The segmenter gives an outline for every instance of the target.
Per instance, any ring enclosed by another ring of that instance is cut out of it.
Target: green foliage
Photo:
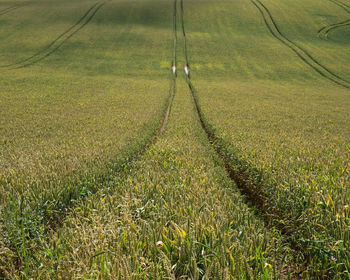
[[[349,244],[349,186],[350,182],[349,125],[349,91],[328,81],[294,52],[295,45],[313,58],[339,76],[349,80],[349,68],[344,66],[350,58],[344,47],[347,39],[344,35],[340,41],[330,38],[326,41],[316,36],[318,28],[322,23],[320,15],[332,15],[337,13],[339,7],[331,2],[307,1],[260,1],[266,8],[265,20],[256,5],[242,2],[208,4],[202,9],[195,9],[195,5],[188,4],[187,29],[190,59],[193,63],[192,80],[196,88],[200,106],[206,122],[216,136],[231,166],[244,177],[249,191],[264,197],[262,208],[300,254],[298,262],[306,262],[308,269],[302,272],[304,277],[341,278],[348,276]],[[266,11],[270,14],[281,35],[273,30]],[[213,24],[208,27],[198,24],[205,19]],[[240,11],[232,21],[232,11]],[[214,48],[218,55],[212,56]],[[212,11],[209,16],[206,10]],[[293,46],[287,49],[286,44]]]
[[[334,83],[346,85],[350,79],[348,43],[348,5],[345,0],[276,1],[268,0],[224,1],[190,0],[178,1],[148,0],[95,2],[91,1],[16,1],[12,3],[0,0],[0,109],[0,277],[16,279],[286,279],[302,277],[308,279],[349,279],[350,259],[349,203],[350,169],[349,90]],[[195,88],[197,109],[180,71],[185,63],[190,65],[191,86]],[[176,61],[178,73],[169,80],[170,68]],[[176,96],[172,106],[168,88]]]

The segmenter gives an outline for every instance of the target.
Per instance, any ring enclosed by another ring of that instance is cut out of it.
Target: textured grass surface
[[[83,278],[154,279],[175,279],[188,278],[229,279],[234,278],[269,279],[274,275],[279,278],[283,261],[279,254],[280,241],[272,237],[263,224],[247,207],[224,171],[223,164],[207,141],[206,136],[200,126],[190,94],[183,81],[178,87],[166,131],[146,153],[119,177],[112,178],[100,192],[78,205],[66,220],[61,230],[53,234],[52,240],[43,251],[38,252],[38,262],[43,265],[38,267],[36,261],[31,263],[32,276],[41,275],[42,278],[77,279]]]
[[[190,57],[190,61],[193,66],[192,80],[197,88],[201,107],[206,118],[243,168],[254,183],[266,185],[263,191],[271,213],[280,213],[275,219],[301,250],[302,256],[310,262],[310,270],[318,276],[343,277],[349,269],[349,188],[350,146],[349,113],[350,105],[349,90],[328,81],[306,64],[290,49],[270,34],[258,9],[250,2],[227,3],[223,1],[212,5],[205,0],[202,11],[195,8],[197,2],[187,1],[187,23]],[[349,77],[348,56],[345,46],[347,39],[344,35],[341,42],[331,39],[325,41],[317,37],[317,27],[323,22],[312,14],[321,11],[325,14],[336,13],[339,6],[311,1],[307,3],[286,1],[263,1],[285,36],[299,45],[328,68],[345,78]],[[205,20],[210,23],[211,16],[213,24],[209,29],[197,23]],[[294,17],[300,11],[300,17]]]
[[[101,6],[91,19],[85,17],[86,25],[79,29],[75,27],[84,22],[84,16],[96,2],[66,1],[53,3],[49,1],[33,1],[3,16],[0,35],[4,39],[1,48],[1,65],[19,65],[28,67],[17,69],[10,67],[1,67],[0,104],[0,204],[3,228],[1,254],[2,260],[7,247],[17,252],[22,239],[21,227],[25,226],[30,238],[42,236],[41,223],[55,223],[68,208],[80,197],[88,195],[98,189],[98,184],[104,181],[108,175],[117,171],[148,143],[158,127],[167,101],[169,89],[168,73],[164,69],[164,61],[169,61],[171,56],[168,49],[171,44],[172,33],[165,32],[167,25],[161,23],[166,16],[143,17],[152,7],[148,1],[136,2],[113,1]],[[162,8],[171,9],[171,5],[160,2]]]
[[[1,119],[0,123],[1,135],[0,145],[2,190],[0,204],[4,202],[6,193],[18,189],[42,188],[41,184],[45,184],[45,190],[50,185],[54,186],[68,177],[88,173],[90,169],[99,170],[124,150],[135,143],[141,132],[157,123],[168,94],[169,83],[161,65],[168,56],[167,49],[170,44],[171,34],[162,34],[159,28],[127,22],[111,24],[111,20],[123,10],[124,16],[148,8],[145,1],[136,10],[134,2],[129,5],[121,1],[108,4],[107,8],[103,5],[90,23],[63,44],[58,50],[35,65],[18,70],[3,69],[1,88]],[[13,40],[2,45],[1,53],[11,64],[16,61],[15,56],[23,60],[50,45],[68,26],[72,26],[92,4],[78,1],[66,3],[61,2],[51,11],[49,2],[32,2],[23,7],[20,20],[24,21],[31,16],[44,13],[41,17],[34,16],[39,22],[32,22],[24,28],[18,28]],[[5,33],[13,27],[9,23],[2,32]],[[28,44],[24,35],[32,34]],[[39,26],[43,26],[39,35],[35,35]],[[159,49],[153,56],[151,51],[155,47]],[[14,17],[7,20],[11,22],[18,20]],[[140,17],[133,20],[144,22]],[[103,23],[107,18],[111,19],[108,23]],[[141,69],[141,64],[149,66]],[[141,52],[139,45],[144,45]],[[151,39],[153,45],[147,44]],[[148,53],[147,57],[141,53]]]
[[[348,20],[347,0],[297,1],[248,0],[242,1],[183,0],[188,53],[185,52],[180,5],[177,5],[177,40],[173,46],[173,0],[95,1],[46,1],[0,2],[0,108],[0,201],[2,229],[0,243],[0,277],[60,279],[74,278],[165,279],[281,279],[285,278],[338,279],[349,277],[350,261],[349,199],[350,171],[350,90],[346,88],[350,78],[348,43],[349,28],[345,25],[322,37],[318,32],[320,28]],[[147,147],[159,126],[169,95],[169,73],[172,60],[177,62],[178,72],[176,95],[166,127],[154,145]],[[200,122],[181,69],[185,63],[189,63],[191,78],[205,125],[215,137],[211,146]],[[243,197],[227,173],[231,169],[236,171],[240,180],[250,188],[248,198]],[[258,204],[251,195],[255,193],[261,200]],[[221,156],[214,151],[220,144]]]

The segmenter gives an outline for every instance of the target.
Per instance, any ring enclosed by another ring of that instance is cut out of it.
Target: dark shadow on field
[[[350,30],[349,26],[343,26],[336,31],[338,32],[333,33],[331,37],[327,39],[333,41],[340,45],[346,46],[350,45]]]
[[[154,1],[146,0],[130,0],[132,1],[114,2],[108,2],[106,7],[109,7],[104,11],[103,16],[96,17],[95,24],[107,24],[116,25],[128,23],[129,24],[134,24],[159,28],[171,28],[171,23],[169,20],[169,9],[171,8],[171,4],[169,1],[159,0]],[[132,16],[129,16],[131,9],[132,11]]]

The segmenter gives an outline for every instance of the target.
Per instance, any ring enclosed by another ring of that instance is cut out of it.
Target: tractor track
[[[21,7],[20,5],[14,5],[12,6],[11,6],[2,10],[0,10],[0,16],[4,15],[13,11]]]
[[[265,5],[259,0],[250,0],[254,6],[258,9],[262,16],[264,20],[266,26],[274,38],[278,40],[283,44],[290,49],[306,64],[319,74],[330,81],[339,85],[346,88],[350,88],[350,82],[339,76],[321,64],[313,57],[303,48],[286,37],[282,33],[278,27],[271,13]]]
[[[347,19],[347,20],[337,23],[328,25],[321,28],[318,32],[318,36],[320,36],[322,38],[327,38],[330,32],[334,32],[336,29],[344,27],[350,26],[350,19]]]
[[[327,25],[318,30],[318,36],[322,38],[327,38],[330,32],[334,32],[336,29],[344,27],[350,26],[350,19],[348,19],[341,22]],[[343,9],[348,13],[350,14],[350,6],[338,0],[328,0],[334,3],[336,5]]]
[[[170,82],[170,86],[168,98],[166,100],[162,114],[162,116],[159,120],[159,124],[157,129],[152,132],[152,133],[145,142],[140,144],[138,149],[134,151],[123,160],[117,165],[115,172],[119,173],[117,172],[124,170],[125,166],[129,166],[133,162],[145,153],[149,147],[156,144],[159,138],[166,128],[166,127],[171,110],[173,101],[176,93],[176,75],[172,75]],[[48,224],[48,228],[56,230],[60,227],[64,218],[69,211],[69,209],[74,205],[69,205],[64,209],[60,209],[61,213],[59,219],[55,220]],[[173,62],[176,63],[176,48],[177,44],[176,31],[176,14],[174,20],[174,46],[175,50],[173,54]],[[73,201],[77,201],[77,197],[72,197],[71,200]],[[91,192],[93,194],[97,192],[97,189]]]
[[[125,167],[129,166],[145,153],[149,147],[156,144],[160,136],[165,130],[171,110],[176,91],[176,75],[171,74],[169,95],[164,104],[164,107],[161,114],[161,118],[157,118],[159,122],[158,128],[149,133],[150,135],[143,140],[137,142],[131,149],[131,153],[128,153],[118,164],[113,171],[119,176],[117,173],[123,174],[127,168]],[[44,218],[42,224],[45,231],[57,231],[63,224],[64,218],[71,212],[72,207],[85,197],[80,194],[75,194],[72,192],[68,194],[70,198],[69,202],[62,207],[58,202],[57,209],[50,209],[50,212],[44,211],[37,214]],[[177,45],[176,30],[176,13],[174,13],[174,28],[173,26],[174,41],[173,63],[176,63],[176,49]],[[91,195],[96,193],[100,190],[99,185],[103,183],[105,179],[102,178],[98,184],[91,189]],[[0,279],[3,273],[0,268]],[[92,19],[94,14],[90,15]],[[19,266],[20,262],[18,261],[17,265]],[[97,9],[93,12],[96,13]],[[101,3],[99,7],[102,7]]]
[[[96,14],[107,2],[97,2],[91,6],[79,20],[73,25],[60,35],[48,45],[33,55],[25,59],[18,61],[14,63],[0,66],[1,68],[16,69],[27,67],[35,64],[46,58],[51,55],[55,52],[65,43],[72,37],[82,29],[93,19]]]
[[[223,162],[225,170],[228,176],[235,184],[239,188],[240,193],[244,195],[247,204],[251,205],[258,210],[261,214],[266,227],[270,229],[271,227],[279,230],[285,242],[289,244],[290,248],[296,251],[302,251],[302,248],[292,239],[293,233],[291,232],[280,222],[281,214],[269,207],[269,198],[265,192],[266,188],[262,182],[258,182],[252,178],[246,173],[247,169],[244,163],[227,148],[227,144],[220,137],[216,135],[215,130],[211,124],[210,125],[203,113],[198,100],[197,92],[191,80],[190,74],[186,78],[186,82],[189,89],[200,124],[207,137],[208,140],[219,157]],[[185,29],[183,1],[185,0],[181,0],[181,21],[183,30],[185,47],[184,48],[187,52],[186,34]],[[295,268],[298,266],[296,261],[290,263],[291,267],[290,268],[293,272],[292,279],[301,279]],[[190,65],[188,59],[188,54],[185,54],[186,60],[186,65]],[[283,277],[286,276],[287,270],[283,269],[282,273]]]
[[[350,5],[344,3],[338,0],[328,0],[330,1],[337,5],[343,9],[347,12],[350,13]]]
[[[252,202],[256,207],[266,214],[267,210],[266,196],[251,190],[257,188],[251,188],[251,184],[248,185],[248,179],[244,177],[244,175],[235,168],[232,167],[228,158],[227,157],[227,153],[220,144],[223,141],[218,137],[216,136],[211,127],[206,121],[199,104],[196,91],[192,83],[189,74],[186,78],[186,82],[190,91],[200,123],[202,128],[206,134],[209,141],[213,146],[215,150],[219,157],[223,160],[226,171],[231,179],[234,181],[242,193],[247,197],[248,201]],[[184,37],[185,51],[187,51],[186,34],[185,30],[184,13],[184,8],[183,4],[184,0],[180,0],[181,2],[181,20],[183,33]],[[188,58],[188,53],[185,54],[186,60],[186,64],[190,65]]]
[[[171,81],[170,91],[169,95],[168,104],[166,109],[160,126],[157,132],[152,141],[153,146],[157,141],[159,137],[163,132],[165,130],[166,126],[170,113],[172,105],[173,100],[176,92],[176,74],[174,74]],[[172,65],[177,65],[177,55],[176,51],[177,47],[177,25],[176,21],[177,15],[177,3],[176,5],[177,0],[175,0],[174,3],[173,24],[173,52]]]

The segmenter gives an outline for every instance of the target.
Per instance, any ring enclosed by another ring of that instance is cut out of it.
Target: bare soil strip
[[[287,37],[282,34],[270,12],[264,4],[259,0],[251,0],[252,4],[258,9],[262,16],[264,20],[266,26],[272,35],[274,37],[291,50],[296,53],[297,56],[308,65],[315,71],[325,78],[339,85],[350,89],[350,82],[339,76],[321,64],[304,49],[302,47],[288,39]]]

